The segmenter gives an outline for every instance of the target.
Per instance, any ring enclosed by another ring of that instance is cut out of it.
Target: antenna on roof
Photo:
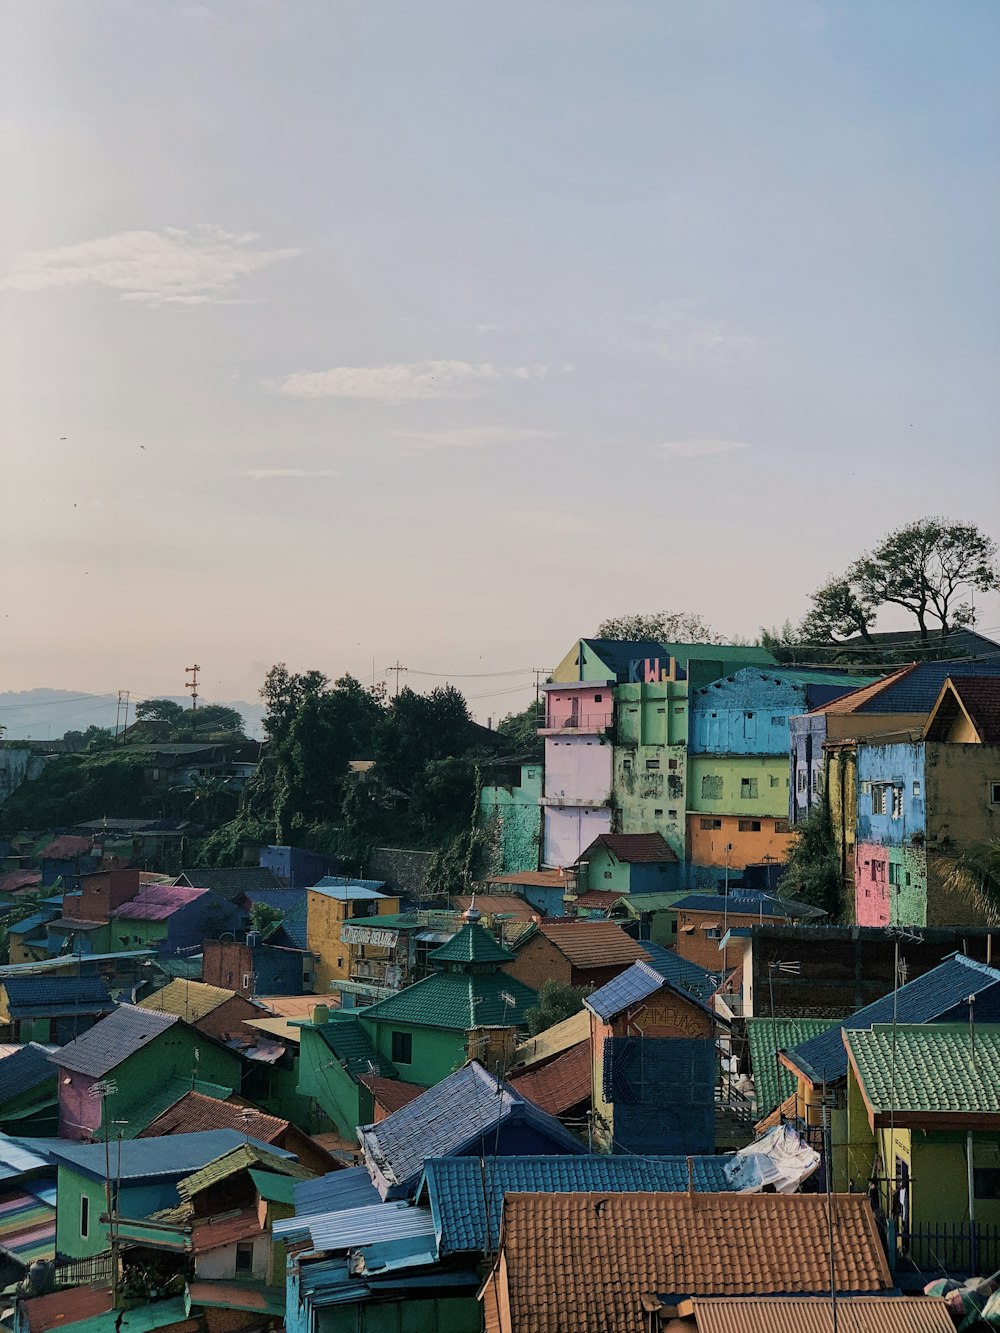
[[[198,693],[198,678],[197,673],[201,670],[200,665],[196,664],[185,668],[185,675],[192,675],[192,680],[185,683],[185,688],[191,691],[192,712],[197,709]]]

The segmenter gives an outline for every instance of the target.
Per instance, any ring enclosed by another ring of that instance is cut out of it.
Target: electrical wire
[[[84,694],[64,699],[40,701],[36,703],[6,704],[0,706],[1,712],[33,710],[39,708],[64,705],[92,700],[108,699],[113,701],[117,696],[117,691],[111,691],[102,693]]]

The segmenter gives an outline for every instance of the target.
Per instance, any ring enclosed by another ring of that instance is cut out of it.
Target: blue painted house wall
[[[244,926],[246,915],[241,908],[212,892],[208,891],[173,913],[167,920],[167,933],[159,947],[161,954],[165,956],[189,948],[200,946],[206,937],[217,937],[224,932],[239,932]]]
[[[862,744],[857,747],[858,808],[857,813],[856,842],[877,843],[884,846],[900,846],[915,834],[926,835],[926,792],[924,778],[924,747],[922,743]],[[894,819],[892,799],[887,799],[885,814],[874,814],[871,787],[886,784],[901,788],[901,813]]]
[[[741,755],[764,754],[788,754],[790,747],[790,718],[821,706],[869,682],[869,677],[825,675],[817,672],[772,671],[747,667],[697,690],[691,698],[689,748],[691,752]]]
[[[253,970],[256,978],[256,993],[262,995],[298,995],[303,993],[304,959],[313,955],[291,949],[278,948],[265,944],[252,947]]]
[[[41,887],[51,887],[60,879],[65,890],[80,890],[82,876],[97,870],[100,865],[100,854],[89,854],[68,859],[41,858],[40,865]]]
[[[827,715],[822,712],[789,717],[790,749],[789,818],[793,824],[800,822],[821,799],[824,773],[824,756],[823,747],[827,733]]]
[[[321,855],[300,847],[273,845],[259,849],[259,865],[270,870],[290,888],[308,888],[327,875],[340,873],[341,865],[338,859]]]

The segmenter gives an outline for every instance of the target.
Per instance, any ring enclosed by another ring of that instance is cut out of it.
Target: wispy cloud
[[[677,457],[698,458],[724,454],[747,449],[751,447],[747,442],[715,439],[693,439],[680,441],[662,442],[659,447],[665,452]]]
[[[726,321],[703,313],[695,300],[681,299],[660,306],[653,312],[640,318],[641,338],[644,345],[665,359],[686,363],[717,359],[721,356],[745,355],[753,350],[754,342],[752,338]]]
[[[22,252],[0,284],[4,288],[26,292],[88,286],[104,287],[119,292],[121,299],[156,306],[168,304],[189,306],[224,302],[227,294],[241,278],[300,252],[293,249],[265,250],[252,246],[258,238],[254,233],[235,234],[207,224],[190,231],[173,228],[121,232],[83,243],[42,251]]]
[[[339,398],[376,400],[390,403],[455,397],[486,383],[510,379],[544,379],[549,372],[545,365],[501,367],[488,363],[473,363],[457,360],[428,360],[418,362],[356,367],[342,366],[323,371],[294,373],[276,385],[282,394],[300,398]]]
[[[426,431],[393,430],[392,435],[413,449],[426,450],[445,448],[476,448],[493,445],[514,444],[531,441],[551,439],[557,437],[557,432],[541,429],[489,425]]]
[[[255,481],[282,479],[311,478],[330,478],[338,475],[337,471],[332,469],[273,468],[245,469],[240,475]]]

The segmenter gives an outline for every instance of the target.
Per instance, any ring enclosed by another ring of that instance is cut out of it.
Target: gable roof
[[[639,961],[585,998],[584,1005],[605,1022],[627,1009],[647,999],[662,989],[666,989],[710,1016],[716,1022],[722,1021],[706,1004],[691,993],[661,975],[654,967],[643,961]]]
[[[732,889],[727,893],[692,893],[675,901],[672,906],[674,910],[683,911],[727,913],[731,915],[750,915],[785,919],[816,918],[827,915],[824,911],[801,901],[783,898],[760,890],[744,889]]]
[[[314,1179],[297,1182],[294,1187],[294,1200],[297,1215],[304,1216],[319,1213],[379,1204],[381,1201],[365,1166],[343,1168]]]
[[[188,1091],[141,1130],[137,1137],[144,1138],[221,1129],[231,1129],[265,1143],[275,1143],[289,1128],[289,1122],[264,1112],[255,1107],[239,1105],[233,1102],[210,1097],[195,1091]]]
[[[930,713],[946,678],[997,675],[997,658],[985,661],[938,661],[911,663],[874,684],[814,709],[813,713],[845,714]]]
[[[691,1184],[697,1192],[725,1192],[740,1188],[726,1171],[731,1159],[721,1155],[692,1156],[650,1156],[589,1154],[569,1156],[528,1156],[486,1158],[484,1179],[483,1163],[475,1156],[447,1156],[427,1158],[416,1201],[429,1203],[441,1254],[480,1251],[494,1248],[499,1237],[504,1197],[516,1193],[557,1193],[686,1192]],[[487,1238],[487,1200],[491,1235]]]
[[[923,739],[942,740],[947,739],[943,733],[954,719],[952,715],[960,711],[968,719],[983,745],[1000,745],[1000,675],[988,676],[966,676],[948,677],[943,684],[924,729]]]
[[[642,947],[648,954],[650,963],[657,972],[675,986],[706,1002],[721,986],[725,973],[721,967],[714,972],[678,955],[675,951],[648,940],[641,940]]]
[[[224,1156],[248,1145],[246,1135],[229,1128],[209,1131],[147,1138],[124,1139],[121,1145],[120,1174],[122,1179],[130,1180],[159,1177],[185,1177]],[[106,1155],[104,1142],[87,1144],[60,1140],[45,1140],[47,1151],[59,1161],[80,1169],[103,1180],[106,1175]],[[250,1140],[251,1149],[288,1159],[290,1154]],[[112,1159],[112,1171],[119,1174],[119,1156],[117,1146]]]
[[[246,1169],[257,1166],[278,1174],[294,1176],[298,1179],[311,1179],[314,1172],[295,1161],[292,1154],[272,1144],[265,1145],[243,1135],[224,1150],[208,1159],[177,1183],[177,1191],[183,1203],[187,1203],[203,1190],[215,1185]],[[221,1130],[213,1133],[234,1136],[235,1131]],[[199,1137],[192,1134],[178,1137]],[[151,1139],[144,1142],[152,1143],[158,1141]],[[169,1137],[162,1142],[174,1141]]]
[[[0,983],[6,992],[12,1018],[24,1017],[29,1010],[37,1016],[44,1016],[41,1011],[45,1010],[51,1016],[78,1011],[94,1012],[114,1009],[114,1004],[103,978],[96,975],[67,976],[36,974],[17,977],[6,977]]]
[[[745,1019],[746,1032],[749,1044],[755,1097],[755,1113],[758,1120],[765,1118],[796,1090],[796,1082],[791,1072],[777,1061],[777,1051],[792,1049],[836,1026],[839,1030],[841,1020],[791,1017],[754,1017]]]
[[[74,860],[79,857],[89,855],[93,850],[93,838],[89,836],[77,836],[68,834],[57,837],[35,854],[41,859],[62,860]]]
[[[782,1294],[824,1294],[830,1286],[830,1266],[827,1197],[815,1194],[663,1193],[514,1193],[504,1200],[501,1246],[513,1327],[530,1324],[533,1333],[587,1333],[596,1328],[614,1328],[617,1333],[646,1333],[650,1304],[654,1310],[683,1296]],[[888,1291],[893,1285],[871,1207],[865,1194],[832,1195],[834,1270],[840,1292],[870,1294]]]
[[[0,1106],[22,1094],[51,1081],[57,1077],[57,1072],[44,1047],[29,1043],[0,1060]]]
[[[977,1026],[973,1035],[968,1024],[875,1025],[868,1030],[844,1031],[843,1038],[874,1128],[888,1118],[898,1125],[921,1123],[930,1118],[955,1127],[964,1120],[970,1127],[988,1117],[995,1127],[1000,1125],[1000,1026]]]
[[[599,835],[583,852],[576,862],[585,861],[597,850],[603,850],[609,853],[618,861],[629,864],[646,863],[676,863],[678,859],[674,851],[659,832],[649,833],[621,834],[608,833]]]
[[[443,972],[437,972],[362,1010],[362,1021],[388,1021],[398,1024],[441,1029],[456,1032],[467,1032],[477,1027],[517,1027],[525,1025],[527,1011],[538,1003],[537,993],[516,978],[500,972]]]
[[[514,1058],[518,1069],[531,1066],[565,1052],[590,1037],[590,1016],[585,1008],[581,1008],[578,1012],[532,1036],[524,1038],[516,1046]]]
[[[197,1022],[237,996],[235,991],[218,987],[201,982],[175,979],[159,990],[140,1001],[138,1007],[162,1013],[173,1014],[191,1023]]]
[[[281,880],[268,868],[257,866],[230,868],[193,868],[182,871],[181,877],[191,886],[207,888],[219,896],[231,901],[250,889],[281,888]]]
[[[429,952],[428,961],[434,965],[450,963],[502,963],[512,961],[515,956],[513,952],[499,944],[488,930],[476,922],[467,921],[447,943]]]
[[[927,972],[898,988],[894,996],[890,993],[846,1018],[839,1024],[788,1051],[781,1059],[814,1085],[846,1078],[848,1058],[842,1035],[843,1030],[869,1029],[876,1024],[896,1022],[900,1024],[927,1023],[946,1017],[972,995],[978,995],[1000,984],[1000,971],[960,954],[954,954]]]
[[[165,920],[182,908],[189,905],[208,892],[206,888],[193,888],[172,884],[157,883],[145,885],[136,896],[111,912],[111,918],[153,921]]]
[[[355,1017],[345,1017],[333,1017],[328,1022],[316,1026],[316,1030],[349,1075],[356,1077],[364,1073],[370,1073],[373,1067],[380,1075],[392,1076],[398,1073],[394,1064],[378,1052]]]
[[[641,945],[631,938],[617,923],[602,919],[555,918],[543,920],[518,940],[515,949],[519,949],[537,934],[543,935],[576,969],[601,968],[618,965],[625,967],[648,957]]]
[[[512,1117],[530,1124],[533,1130],[552,1141],[553,1149],[582,1154],[584,1147],[559,1122],[522,1097],[510,1084],[499,1080],[476,1061],[471,1061],[404,1107],[378,1123],[358,1127],[359,1140],[370,1168],[374,1168],[386,1183],[390,1194],[412,1192],[427,1156],[459,1155],[481,1139],[484,1151],[493,1152],[499,1128]]]
[[[531,921],[537,910],[522,897],[511,894],[477,894],[475,896],[475,905],[485,918],[499,915],[510,916],[519,921]],[[451,900],[454,909],[462,914],[473,905],[473,897],[469,895],[454,895]]]
[[[60,1067],[92,1077],[100,1078],[158,1037],[178,1020],[177,1015],[157,1013],[134,1005],[120,1005],[115,1011],[101,1020],[85,1033],[52,1055],[52,1061]]]
[[[584,1040],[541,1067],[510,1075],[510,1083],[520,1094],[548,1113],[558,1117],[584,1101],[590,1101],[592,1086],[592,1054],[590,1040]]]

